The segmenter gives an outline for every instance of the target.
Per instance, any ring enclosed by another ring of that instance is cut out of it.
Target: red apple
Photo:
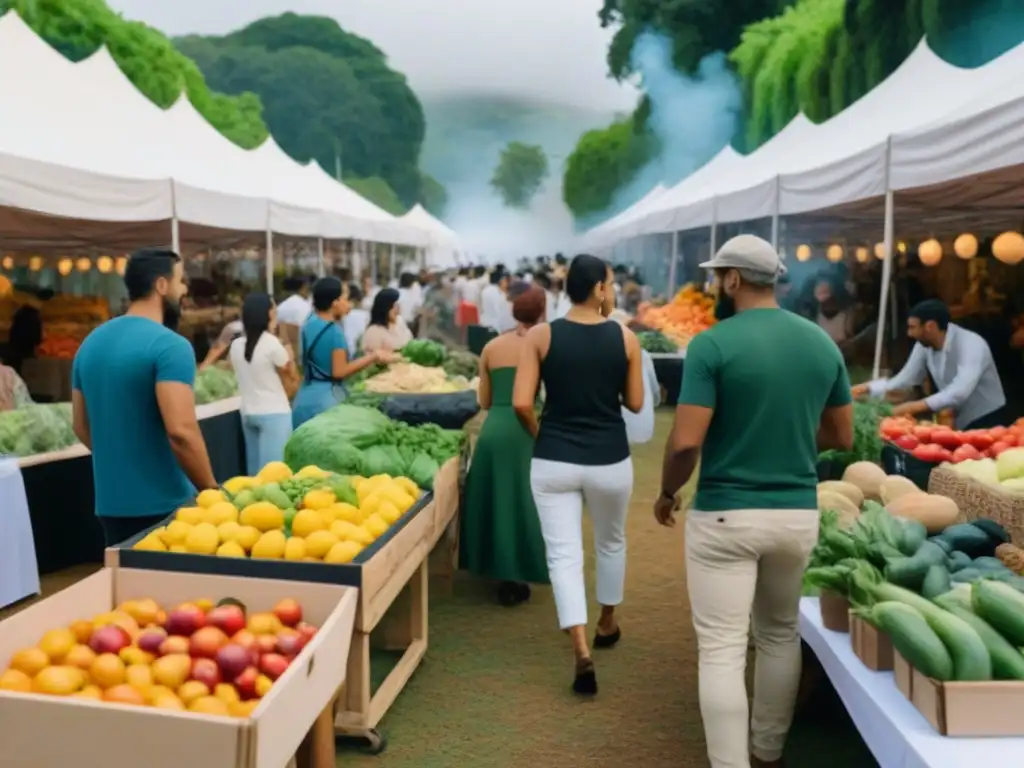
[[[243,700],[249,700],[257,698],[256,689],[256,682],[260,675],[258,670],[254,667],[250,666],[245,669],[239,676],[235,678],[234,684]]]
[[[244,629],[232,636],[230,643],[236,645],[241,646],[250,652],[252,659],[252,665],[258,662],[259,653],[257,645],[256,635]]]
[[[95,653],[100,654],[111,653],[116,655],[124,648],[130,645],[132,640],[128,632],[119,626],[113,624],[109,624],[95,630],[90,637],[89,646]]]
[[[168,634],[188,637],[205,625],[205,615],[199,607],[189,604],[185,604],[169,612],[165,626]]]
[[[158,649],[158,653],[160,656],[176,654],[183,654],[188,655],[190,647],[189,639],[185,637],[172,635],[166,638],[161,644]]]
[[[317,634],[317,627],[302,621],[296,628],[305,638],[307,643]]]
[[[193,660],[191,671],[190,678],[206,685],[209,690],[214,690],[215,686],[221,682],[221,677],[219,668],[217,664],[214,660],[206,658],[198,658]]]
[[[168,637],[167,633],[162,627],[150,627],[142,632],[137,639],[136,643],[140,649],[149,653],[156,655],[160,655],[160,648],[163,643]]]
[[[284,626],[295,627],[302,621],[303,614],[301,605],[295,599],[286,599],[281,601],[274,607],[273,612]]]
[[[196,658],[214,658],[219,650],[228,644],[229,638],[222,630],[212,626],[206,626],[196,631],[190,638],[190,655]]]
[[[253,662],[252,651],[239,645],[229,644],[220,649],[217,653],[216,658],[217,663],[225,680],[233,680],[240,676]]]
[[[206,615],[207,624],[217,627],[230,637],[245,628],[246,624],[246,619],[244,611],[237,605],[228,604],[216,607]]]
[[[299,654],[307,641],[305,637],[300,633],[294,630],[285,630],[278,634],[276,651],[287,658],[293,658]]]
[[[256,635],[255,647],[259,655],[275,653],[277,649],[277,635]]]
[[[288,659],[278,653],[264,654],[260,659],[259,668],[260,671],[272,680],[278,679],[285,671],[290,663]]]

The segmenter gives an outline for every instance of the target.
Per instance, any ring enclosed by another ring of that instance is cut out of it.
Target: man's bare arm
[[[212,468],[206,446],[197,420],[193,389],[187,384],[174,381],[161,381],[156,384],[156,395],[158,404],[172,450],[180,466],[198,491],[218,487]]]

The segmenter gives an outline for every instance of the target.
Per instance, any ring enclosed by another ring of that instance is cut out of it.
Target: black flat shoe
[[[598,632],[595,633],[593,644],[595,648],[599,648],[606,649],[615,646],[621,638],[621,628],[617,626],[614,632],[607,635],[603,635]]]
[[[597,686],[595,669],[593,663],[590,659],[585,659],[577,662],[575,677],[572,687],[574,693],[581,696],[593,696],[597,694]]]
[[[515,584],[517,596],[519,602],[528,602],[532,594],[530,586],[525,583],[519,583]]]
[[[519,598],[518,585],[513,582],[503,582],[498,586],[497,595],[498,602],[505,607],[513,607],[517,605],[521,602]]]

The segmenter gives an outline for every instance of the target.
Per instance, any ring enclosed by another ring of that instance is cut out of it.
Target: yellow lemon
[[[219,502],[225,502],[226,498],[222,492],[218,489],[205,489],[197,497],[196,502],[199,507],[207,509]]]
[[[347,539],[365,546],[371,544],[375,539],[377,537],[361,525],[353,526],[354,530],[349,531]]]
[[[251,487],[254,483],[254,479],[249,477],[241,476],[236,476],[224,482],[223,486],[227,491],[233,495],[237,495],[241,491]]]
[[[384,500],[378,506],[375,516],[379,516],[386,524],[390,526],[400,519],[403,513],[391,500]]]
[[[358,525],[347,521],[337,520],[330,525],[330,532],[336,535],[339,539],[344,540],[350,539],[354,531],[360,530]]]
[[[174,544],[176,545],[171,545],[168,549],[169,552],[178,553],[187,553],[188,551],[186,547],[182,544]]]
[[[185,539],[184,544],[188,551],[195,554],[213,555],[216,551],[219,543],[219,536],[216,528],[212,525],[208,523],[201,523],[194,526]]]
[[[291,536],[286,542],[284,553],[284,559],[291,561],[301,561],[306,558],[307,548],[306,541],[302,538],[295,536]]]
[[[250,525],[263,532],[282,528],[284,524],[284,512],[273,504],[269,502],[256,502],[246,507],[242,510],[238,520],[243,526]]]
[[[203,522],[204,514],[203,508],[199,507],[182,507],[176,511],[175,519],[192,525],[196,525]]]
[[[234,541],[227,541],[219,546],[216,551],[216,555],[222,557],[246,557],[246,552],[241,545]]]
[[[229,522],[237,522],[239,516],[239,512],[232,503],[225,501],[221,501],[215,503],[206,509],[204,517],[204,521],[216,526]]]
[[[360,485],[366,480],[363,476],[353,475],[348,477],[349,482],[354,490],[358,490],[359,485]]]
[[[169,523],[161,537],[165,543],[169,546],[183,543],[193,526],[179,519],[175,519]]]
[[[359,553],[362,549],[361,545],[351,541],[341,541],[333,546],[324,557],[323,562],[331,564],[342,564],[351,562]]]
[[[302,504],[303,508],[310,510],[321,510],[329,507],[337,501],[336,496],[331,490],[313,490],[306,493],[303,499]]]
[[[378,483],[389,482],[393,479],[390,475],[386,474],[377,474],[379,475],[374,475],[367,479],[372,483]]]
[[[344,503],[339,503],[331,506],[334,511],[334,519],[350,522],[354,524],[358,524],[362,522],[364,515],[360,509],[352,504]]]
[[[220,539],[222,542],[233,541],[241,527],[236,521],[229,521],[217,525],[218,534]]]
[[[155,551],[167,551],[167,547],[161,538],[151,533],[142,539],[133,546],[134,550]]]
[[[363,515],[364,519],[370,515],[375,513],[380,503],[381,497],[375,492],[370,494],[360,501],[359,508]]]
[[[407,493],[415,499],[419,497],[420,493],[420,490],[416,483],[409,478],[405,477],[395,477],[395,483],[402,487]]]
[[[270,462],[261,469],[256,478],[259,484],[278,483],[293,476],[291,470],[284,462]]]
[[[320,559],[324,557],[331,548],[339,541],[339,537],[329,531],[323,530],[313,532],[305,539],[306,545],[307,555],[313,557]]]
[[[251,526],[240,526],[233,536],[233,540],[240,544],[247,551],[251,550],[259,539],[261,535],[259,530]]]
[[[281,559],[284,554],[286,546],[286,539],[284,533],[279,530],[271,530],[264,533],[252,548],[251,553],[252,557],[258,559]]]
[[[383,534],[389,527],[386,521],[376,514],[372,514],[362,523],[361,527],[376,538]]]
[[[312,509],[302,509],[296,513],[292,521],[292,535],[305,538],[314,532],[326,529],[327,525],[322,512]]]
[[[309,465],[299,470],[294,476],[298,478],[313,478],[322,479],[328,477],[329,473],[326,471],[314,465]]]

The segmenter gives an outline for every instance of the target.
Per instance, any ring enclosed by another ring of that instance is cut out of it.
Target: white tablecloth
[[[882,768],[991,768],[995,766],[1024,765],[1024,738],[950,738],[939,735],[916,709],[898,690],[891,672],[872,672],[853,654],[849,634],[829,631],[822,626],[819,604],[817,598],[803,598],[800,608],[800,624],[802,637],[814,651],[865,742]]]
[[[0,609],[41,591],[28,504],[23,480],[17,459],[0,459]]]

